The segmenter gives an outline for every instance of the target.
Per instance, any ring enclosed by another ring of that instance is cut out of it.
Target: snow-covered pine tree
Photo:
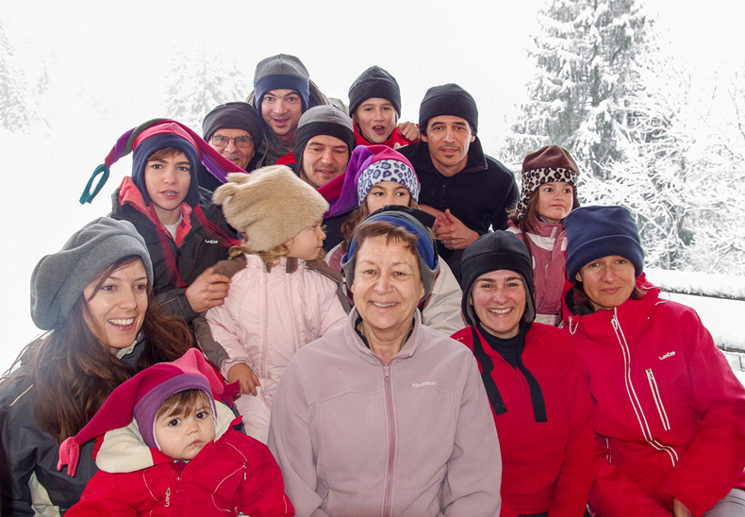
[[[17,65],[13,46],[7,36],[2,19],[0,19],[0,126],[12,132],[24,133],[28,131],[31,121],[31,115],[27,105],[27,96],[23,89],[24,81],[23,70]]]
[[[234,63],[224,63],[221,53],[210,53],[204,44],[180,49],[172,59],[167,81],[166,97],[164,105],[166,116],[185,124],[200,134],[203,117],[215,107],[226,102],[244,100],[251,88],[251,83]]]
[[[548,0],[549,4],[538,14],[542,32],[534,37],[534,47],[529,52],[536,62],[538,74],[528,85],[530,100],[523,107],[522,117],[514,126],[504,157],[509,163],[519,163],[527,152],[548,144],[558,144],[570,150],[581,169],[601,178],[607,177],[606,164],[622,158],[629,124],[629,110],[624,98],[636,87],[637,76],[635,61],[644,48],[648,22],[635,0]]]

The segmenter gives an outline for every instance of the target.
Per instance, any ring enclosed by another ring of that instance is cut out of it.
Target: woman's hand
[[[231,278],[227,276],[218,274],[213,274],[214,266],[204,270],[185,291],[186,297],[192,309],[197,313],[203,312],[215,307],[223,304],[225,298],[228,294]]]
[[[250,367],[243,363],[237,363],[231,367],[228,371],[227,377],[230,384],[239,381],[240,385],[240,394],[249,394],[256,396],[257,392],[256,386],[261,386],[258,378]]]
[[[676,499],[673,499],[673,513],[675,517],[694,517],[694,515],[683,503]]]

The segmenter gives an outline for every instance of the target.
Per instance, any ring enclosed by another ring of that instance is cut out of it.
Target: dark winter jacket
[[[468,326],[451,336],[473,350],[474,329],[485,353],[494,365],[491,373],[507,410],[498,415],[492,410],[499,438],[503,464],[503,478],[501,492],[503,503],[501,517],[547,512],[554,517],[581,517],[584,513],[588,494],[594,476],[593,463],[594,444],[590,418],[591,406],[589,392],[581,374],[575,352],[567,337],[557,328],[534,323],[524,338],[524,347],[521,353],[522,362],[539,383],[544,400],[547,417],[547,422],[536,422],[533,405],[525,376],[520,370],[510,365],[497,351],[490,347],[479,331]]]
[[[620,306],[580,316],[564,304],[565,328],[575,345],[594,402],[593,427],[598,436],[596,459],[596,478],[590,494],[590,504],[603,517],[625,517],[631,515],[669,517],[675,497],[697,516],[702,515],[734,488],[745,488],[745,390],[693,309],[659,297],[659,290],[645,281],[642,274],[636,283],[647,292],[640,300],[629,299]]]
[[[184,218],[178,229],[175,241],[153,211],[146,207],[140,192],[129,177],[125,177],[120,187],[112,195],[112,218],[131,222],[144,239],[153,262],[154,276],[154,292],[165,314],[180,316],[188,322],[198,315],[192,309],[185,295],[186,288],[207,268],[228,257],[229,248],[238,242],[226,223],[220,207],[211,204],[209,191],[200,188],[201,204],[193,208],[185,204],[181,207]],[[202,211],[203,218],[196,211]]]
[[[35,515],[32,506],[32,493],[27,483],[33,476],[48,493],[52,506],[57,507],[63,513],[78,501],[87,483],[95,473],[97,469],[92,457],[94,442],[89,442],[80,449],[80,460],[75,478],[68,476],[66,472],[57,470],[59,445],[56,439],[39,428],[34,419],[34,391],[29,378],[23,374],[26,366],[22,365],[11,377],[0,386],[0,500],[0,507],[2,516],[26,516]],[[132,353],[122,357],[122,361],[131,366],[135,365],[146,345],[141,333]],[[54,515],[53,509],[47,508],[51,513],[44,515]]]
[[[515,204],[518,198],[518,190],[513,173],[498,161],[484,154],[478,136],[469,146],[467,163],[463,170],[451,177],[446,177],[439,173],[432,162],[427,142],[420,142],[397,150],[413,164],[421,185],[419,204],[426,205],[442,211],[448,209],[470,229],[482,235],[492,230],[503,230],[507,228],[507,210]],[[461,250],[449,250],[438,241],[438,252],[448,263],[459,279]]]

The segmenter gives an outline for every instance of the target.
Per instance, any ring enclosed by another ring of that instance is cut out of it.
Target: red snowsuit
[[[70,517],[93,516],[129,517],[144,516],[235,516],[241,513],[252,517],[283,516],[294,516],[293,506],[285,494],[281,471],[268,448],[259,442],[229,427],[222,435],[206,446],[182,468],[169,457],[158,450],[147,447],[131,425],[105,434],[104,446],[98,447],[96,461],[100,469],[89,482],[79,502],[64,515]],[[105,452],[106,441],[114,442],[114,447]]]
[[[508,411],[498,415],[492,410],[499,438],[503,467],[501,494],[503,499],[501,517],[548,512],[550,517],[581,517],[584,513],[593,476],[593,437],[590,419],[591,407],[589,393],[581,375],[573,347],[561,330],[534,322],[525,339],[522,361],[540,384],[546,406],[547,422],[536,422],[529,389],[524,374],[509,364],[478,333],[483,349],[495,365],[491,373]],[[455,333],[452,337],[473,349],[473,334],[470,326]]]
[[[648,293],[639,300],[629,299],[618,307],[578,317],[564,305],[566,327],[578,352],[594,403],[593,428],[597,434],[596,479],[590,494],[590,504],[602,517],[641,516],[669,517],[675,497],[697,516],[701,516],[734,488],[745,488],[745,390],[693,309],[659,297],[659,290],[647,283],[641,275],[636,284]]]

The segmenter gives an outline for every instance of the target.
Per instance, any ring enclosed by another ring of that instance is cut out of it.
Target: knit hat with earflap
[[[356,229],[370,222],[385,222],[404,229],[415,236],[417,240],[416,254],[418,259],[421,278],[425,293],[422,301],[431,293],[435,279],[439,270],[439,265],[434,238],[428,228],[422,221],[431,217],[421,210],[397,205],[389,205],[378,210],[369,215]],[[350,290],[354,282],[355,274],[356,254],[358,250],[358,243],[355,232],[349,245],[349,249],[342,259],[341,265],[344,272],[346,285]]]
[[[395,78],[382,68],[374,65],[363,72],[351,85],[348,92],[349,100],[349,113],[354,114],[359,106],[366,100],[372,98],[380,98],[388,100],[393,106],[399,116],[401,112],[401,94],[399,86]]]
[[[352,119],[344,112],[332,105],[320,105],[309,109],[302,115],[299,121],[296,136],[296,142],[293,153],[299,168],[302,167],[302,159],[307,143],[314,137],[320,135],[327,135],[338,139],[346,144],[350,155],[356,146],[353,123]]]
[[[468,92],[456,84],[449,83],[444,85],[432,87],[426,93],[420,105],[419,120],[419,126],[421,130],[426,131],[429,120],[437,116],[454,116],[464,119],[469,123],[474,134],[477,132],[478,120],[478,110],[474,99]]]
[[[229,102],[216,107],[205,116],[202,126],[204,140],[209,141],[217,130],[222,129],[233,129],[244,130],[251,136],[254,145],[254,149],[258,149],[263,140],[263,132],[261,122],[261,118],[254,107],[245,102]]]
[[[129,221],[118,221],[108,217],[102,217],[89,223],[72,235],[59,252],[43,257],[34,269],[31,279],[31,316],[36,326],[42,330],[60,329],[66,322],[70,311],[85,289],[104,269],[123,258],[131,256],[139,257],[142,261],[146,272],[149,284],[153,284],[153,271],[151,259],[143,238]]]
[[[527,214],[528,206],[533,193],[537,191],[540,185],[551,182],[565,182],[573,186],[573,208],[577,208],[579,204],[576,190],[579,171],[575,162],[567,150],[555,145],[549,145],[527,154],[522,164],[522,181],[521,196],[516,211],[516,219],[522,219]]]
[[[420,190],[420,183],[412,165],[408,159],[398,152],[386,146],[377,144],[368,146],[358,146],[354,151],[348,163],[340,193],[337,199],[333,201],[327,217],[333,217],[347,212],[364,202],[368,193],[373,186],[383,181],[393,181],[406,187],[414,201],[418,202]]]
[[[153,119],[127,131],[118,140],[105,159],[104,163],[98,166],[94,171],[86,186],[84,191],[79,200],[81,204],[90,203],[105,185],[110,173],[110,167],[120,159],[132,152],[137,147],[156,135],[173,135],[181,138],[181,140],[174,140],[179,146],[173,145],[186,153],[190,160],[201,161],[208,171],[221,182],[225,182],[228,172],[245,172],[214,149],[197,134],[186,126],[178,122],[167,119]],[[133,171],[140,169],[144,173],[144,165],[151,154],[158,149],[172,145],[159,145],[149,153],[145,150],[157,142],[152,141],[137,153],[140,160],[144,160],[141,168],[133,166]],[[194,195],[191,190],[198,187],[197,182],[193,178],[188,200],[193,201]],[[90,191],[98,174],[102,175],[94,189]],[[147,190],[138,184],[138,188],[146,196]],[[166,144],[170,137],[166,137],[161,143]],[[196,154],[190,156],[192,148]]]
[[[565,217],[564,223],[567,239],[567,258],[566,265],[567,277],[573,284],[576,280],[576,275],[583,266],[595,260],[608,256],[620,256],[628,260],[634,265],[636,278],[642,274],[644,254],[636,225],[630,213],[625,208],[618,206],[589,206],[578,208]]]
[[[67,439],[60,445],[59,454],[58,470],[68,464],[68,475],[74,476],[79,458],[79,449],[84,443],[109,431],[128,426],[134,419],[145,444],[152,448],[161,449],[155,438],[154,426],[156,414],[164,401],[174,394],[190,389],[196,389],[206,392],[212,402],[213,416],[216,416],[214,399],[229,400],[239,389],[237,382],[227,387],[198,349],[191,348],[180,358],[172,362],[159,363],[140,372],[117,387],[108,397],[102,406],[88,423],[74,436]]]
[[[227,184],[220,186],[214,193],[212,202],[222,206],[226,220],[234,228],[243,234],[246,250],[256,253],[271,250],[293,238],[305,229],[316,224],[323,216],[328,209],[328,204],[314,188],[302,180],[287,167],[274,165],[262,168],[248,174],[229,174]]]
[[[471,302],[473,285],[481,275],[498,270],[507,270],[517,272],[522,278],[526,293],[526,306],[523,318],[527,324],[535,320],[535,312],[533,299],[534,293],[532,266],[532,260],[525,245],[517,235],[511,232],[498,230],[481,236],[464,250],[461,265],[461,285],[463,294],[461,308],[466,321],[468,325],[474,325],[478,319],[475,313]]]
[[[302,101],[302,110],[306,111],[309,106],[309,73],[303,63],[296,56],[282,54],[263,59],[257,64],[254,76],[255,106],[260,114],[263,97],[271,90],[284,89],[297,91]]]

